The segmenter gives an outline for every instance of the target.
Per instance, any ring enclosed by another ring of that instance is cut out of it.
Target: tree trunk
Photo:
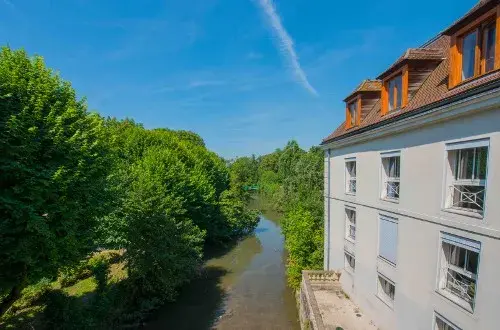
[[[16,300],[20,297],[22,289],[20,285],[17,285],[12,288],[7,297],[5,297],[3,301],[0,304],[0,316],[3,316]]]

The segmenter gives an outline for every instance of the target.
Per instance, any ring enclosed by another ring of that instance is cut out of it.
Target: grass
[[[86,305],[90,298],[96,294],[97,284],[95,279],[92,275],[77,281],[74,285],[66,287],[61,286],[60,277],[58,280],[51,282],[47,280],[28,287],[23,291],[23,295],[14,303],[13,307],[4,315],[0,319],[0,329],[40,329],[47,328],[44,324],[43,315],[48,306],[47,301],[47,297],[51,294],[61,294],[67,297],[66,299],[78,302],[82,306]],[[127,278],[127,273],[125,267],[125,263],[119,260],[112,259],[109,267],[108,284],[112,285],[121,282]],[[110,251],[103,251],[103,255],[109,254]]]
[[[81,297],[90,293],[94,292],[97,286],[97,284],[94,278],[93,277],[89,277],[89,278],[82,280],[78,282],[74,285],[63,289],[64,292],[73,297]]]

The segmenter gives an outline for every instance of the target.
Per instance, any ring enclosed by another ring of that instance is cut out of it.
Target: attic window
[[[402,100],[402,77],[403,76],[399,75],[389,81],[388,84],[388,92],[389,96],[388,100],[389,108],[389,112],[394,111],[400,108],[401,108]]]
[[[408,63],[400,69],[392,74],[388,77],[384,79],[383,83],[382,94],[382,104],[381,111],[382,115],[392,112],[397,111],[402,108],[405,107],[408,102],[408,82],[409,72]]]
[[[355,101],[352,101],[348,106],[350,118],[350,125],[351,127],[356,125],[357,123],[357,111],[358,113],[357,104],[359,102]]]
[[[494,69],[495,53],[495,48],[496,28],[493,22],[489,22],[488,24],[468,32],[461,38],[462,72],[461,79],[465,80],[481,74],[484,74]],[[476,47],[480,51],[476,52]]]
[[[500,61],[495,61],[496,52],[498,47],[497,45],[500,40],[497,36],[496,26],[498,18],[497,15],[497,7],[479,17],[470,24],[465,26],[459,30],[452,36],[450,73],[449,88],[453,87],[462,82],[479,76],[500,68]]]

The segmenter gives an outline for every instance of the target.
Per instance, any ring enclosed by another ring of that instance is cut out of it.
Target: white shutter
[[[397,247],[398,225],[397,220],[395,219],[384,216],[380,216],[379,241],[379,256],[380,256],[394,264],[396,264],[397,256]]]
[[[480,140],[475,140],[460,142],[450,143],[446,144],[446,150],[450,151],[451,150],[465,149],[483,147],[489,147],[489,139],[478,139]]]
[[[441,235],[442,235],[442,239],[443,241],[453,245],[458,246],[471,251],[479,253],[481,247],[481,243],[477,241],[461,237],[455,235],[442,232]]]

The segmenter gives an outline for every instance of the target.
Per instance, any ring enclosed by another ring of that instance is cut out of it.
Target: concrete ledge
[[[333,271],[318,271],[304,270],[302,273],[302,281],[300,291],[300,302],[299,313],[301,328],[303,329],[322,330],[326,330],[321,315],[313,290],[313,288],[329,288],[341,290],[340,286],[338,281],[339,277],[337,273]]]

